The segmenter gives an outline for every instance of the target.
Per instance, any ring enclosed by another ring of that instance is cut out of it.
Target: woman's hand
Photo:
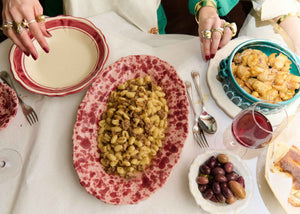
[[[217,10],[213,7],[209,6],[205,6],[200,9],[199,14],[199,20],[198,31],[200,39],[203,45],[204,56],[206,60],[213,59],[218,49],[222,48],[224,46],[230,41],[232,37],[232,33],[231,28],[227,27],[224,28],[225,20],[221,19],[218,15]],[[210,31],[211,33],[211,39],[205,37],[205,34],[204,36],[205,31]]]
[[[35,61],[38,57],[38,53],[31,40],[28,34],[32,34],[45,52],[49,53],[49,47],[45,37],[51,37],[51,34],[46,30],[44,21],[36,18],[43,14],[43,9],[38,0],[2,0],[3,4],[2,19],[3,17],[3,26],[10,26],[3,28],[3,33],[11,39],[28,57],[30,54]],[[24,20],[28,22],[28,29],[19,25]]]

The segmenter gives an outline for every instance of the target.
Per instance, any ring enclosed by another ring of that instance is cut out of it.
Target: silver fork
[[[24,102],[20,97],[17,92],[11,79],[9,75],[6,71],[1,71],[0,73],[0,77],[4,82],[5,83],[15,90],[16,93],[20,104],[22,109],[22,111],[30,125],[32,125],[37,122],[38,122],[38,117],[36,113],[35,112],[32,107],[24,103]]]
[[[198,116],[194,107],[191,92],[191,82],[187,81],[185,81],[185,84],[188,98],[190,105],[191,106],[194,118],[194,122],[192,130],[193,132],[194,137],[196,141],[201,148],[209,147],[208,143],[207,142],[206,138],[203,131],[199,126],[199,116]]]

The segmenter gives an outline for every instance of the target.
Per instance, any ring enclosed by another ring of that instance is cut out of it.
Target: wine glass
[[[22,167],[22,159],[20,153],[15,150],[6,148],[4,149],[0,149],[0,183],[4,182],[16,176],[20,171]]]
[[[245,155],[248,149],[259,149],[264,147],[273,141],[282,131],[286,127],[288,123],[288,115],[284,106],[277,102],[273,101],[262,100],[253,104],[247,108],[243,110],[233,119],[230,129],[227,130],[227,136],[224,141],[226,147],[231,150],[238,150],[234,153],[237,153],[241,156]],[[267,104],[272,104],[272,108],[266,108]]]

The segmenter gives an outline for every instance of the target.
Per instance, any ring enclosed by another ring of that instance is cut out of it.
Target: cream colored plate
[[[109,51],[105,38],[101,31],[92,24],[89,20],[77,17],[67,16],[56,16],[58,17],[47,18],[45,24],[47,29],[53,36],[49,38],[46,38],[51,51],[47,54],[39,45],[37,41],[33,38],[33,42],[38,52],[38,58],[35,62],[31,57],[26,57],[24,53],[14,45],[11,47],[10,58],[11,69],[15,78],[23,87],[32,92],[50,96],[62,96],[78,92],[87,87],[96,77],[101,71],[108,57]]]
[[[292,179],[286,176],[282,173],[274,173],[270,171],[270,170],[273,165],[273,160],[277,159],[281,152],[287,151],[290,146],[294,145],[300,148],[300,135],[299,130],[300,112],[298,112],[290,122],[288,126],[282,134],[275,140],[275,144],[271,144],[268,149],[266,157],[265,172],[265,177],[272,191],[277,199],[280,203],[283,208],[286,212],[286,213],[291,214],[300,213],[300,207],[294,207],[287,202],[290,192],[292,183]],[[274,156],[272,156],[274,147],[275,145]]]

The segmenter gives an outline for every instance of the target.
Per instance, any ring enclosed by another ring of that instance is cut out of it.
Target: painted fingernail
[[[27,56],[29,56],[29,53],[26,51],[24,51],[24,54]]]
[[[43,50],[47,53],[49,53],[49,48],[48,47],[44,47]]]
[[[215,54],[211,54],[210,59],[213,59],[215,56]]]
[[[222,49],[220,48],[222,47],[218,47],[218,50]]]
[[[205,58],[207,62],[210,58],[207,54],[205,57]]]
[[[52,34],[47,30],[46,29],[47,34],[51,37],[52,37]]]
[[[37,60],[37,56],[33,54],[31,55],[34,60]]]

